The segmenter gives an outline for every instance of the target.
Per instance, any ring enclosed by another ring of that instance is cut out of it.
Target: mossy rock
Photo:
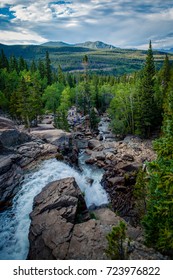
[[[60,153],[57,153],[55,156],[56,159],[61,161],[64,160],[64,156]]]

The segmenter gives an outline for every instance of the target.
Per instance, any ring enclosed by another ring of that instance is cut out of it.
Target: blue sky
[[[127,48],[131,47],[134,48],[147,49],[150,38],[154,48],[166,48],[173,47],[173,0],[106,0],[73,0],[61,1],[39,0],[0,0],[0,43],[9,44],[40,44],[49,41],[63,41],[69,43],[77,43],[87,41],[94,41],[98,40],[118,47]]]

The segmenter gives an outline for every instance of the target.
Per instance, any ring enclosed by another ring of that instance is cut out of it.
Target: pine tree
[[[127,251],[127,245],[125,245],[126,235],[126,229],[127,231],[126,224],[122,221],[120,221],[118,225],[113,227],[111,232],[106,236],[107,242],[108,240],[108,246],[106,250],[106,255],[112,260],[123,260],[128,258]]]
[[[35,61],[36,60],[32,60],[31,66],[30,69],[31,73],[33,73],[37,71],[37,67]]]
[[[40,76],[41,79],[44,79],[46,75],[45,65],[44,64],[42,60],[40,59],[39,58],[38,65],[38,69]]]
[[[65,85],[65,77],[63,73],[62,69],[60,65],[58,65],[58,82],[63,85]]]
[[[46,52],[45,67],[45,75],[47,79],[47,84],[50,85],[51,85],[52,81],[52,77],[51,62],[49,57],[49,53],[47,50]]]
[[[24,71],[24,70],[28,71],[28,66],[26,62],[23,57],[20,57],[19,60],[19,71]]]
[[[6,68],[8,71],[9,67],[9,63],[7,58],[3,50],[4,49],[1,49],[0,58],[0,69]]]
[[[142,77],[141,82],[139,87],[139,91],[136,102],[136,108],[137,106],[136,115],[136,133],[139,134],[144,137],[149,137],[155,124],[156,112],[157,112],[154,98],[155,92],[154,85],[155,69],[153,53],[151,44],[151,40],[150,42],[148,51],[144,68],[142,72]]]
[[[9,70],[10,72],[15,71],[18,73],[19,72],[19,68],[18,61],[14,55],[12,55],[9,60]]]

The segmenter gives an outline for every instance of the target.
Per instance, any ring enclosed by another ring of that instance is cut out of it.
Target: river
[[[82,174],[66,164],[55,159],[44,160],[35,170],[26,174],[19,191],[13,200],[13,206],[0,214],[0,259],[8,260],[9,259],[19,260],[26,259],[28,252],[29,244],[28,237],[30,222],[29,214],[32,210],[33,201],[34,197],[38,194],[47,183],[60,179],[74,176],[77,183],[84,195],[87,207],[106,205],[108,202],[108,197],[105,191],[102,187],[100,183],[103,174],[102,170],[95,167],[86,165],[85,162],[86,155],[81,151],[79,158],[80,166],[83,169]],[[91,184],[88,179],[93,179],[93,183]]]

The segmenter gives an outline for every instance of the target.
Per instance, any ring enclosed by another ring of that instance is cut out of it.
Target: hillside
[[[122,49],[106,44],[102,42],[97,41],[95,42],[87,42],[79,44],[72,45],[62,42],[48,42],[42,45],[6,45],[0,44],[0,49],[3,49],[7,57],[14,55],[17,57],[21,56],[25,58],[29,64],[34,58],[37,62],[40,59],[44,59],[46,51],[48,51],[51,59],[52,67],[56,69],[60,64],[64,71],[83,71],[82,59],[85,54],[89,57],[89,69],[98,73],[103,74],[110,74],[119,75],[127,73],[131,73],[140,69],[141,69],[146,57],[146,51],[140,50]],[[154,51],[154,57],[158,68],[161,64],[165,56],[165,53],[158,51]],[[170,60],[173,60],[173,55],[170,53]]]

